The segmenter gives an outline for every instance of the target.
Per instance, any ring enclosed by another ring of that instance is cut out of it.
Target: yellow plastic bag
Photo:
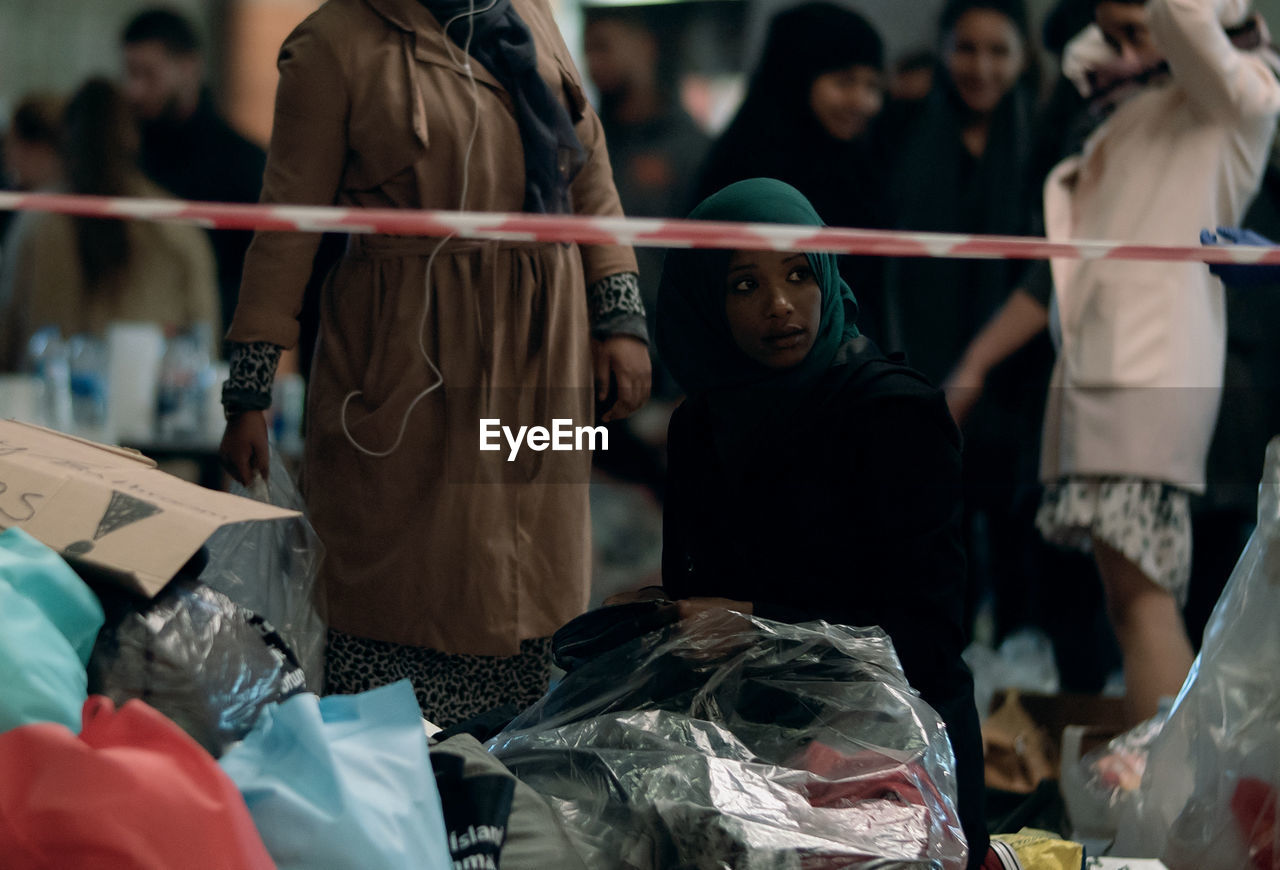
[[[1055,833],[1029,828],[1024,828],[1014,834],[1000,834],[992,836],[992,846],[998,849],[997,842],[1011,848],[1024,870],[1081,870],[1084,860],[1084,849],[1080,843],[1062,840]]]

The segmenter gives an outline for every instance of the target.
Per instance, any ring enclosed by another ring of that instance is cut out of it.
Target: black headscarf
[[[814,81],[825,73],[860,65],[883,70],[885,52],[879,36],[868,20],[849,10],[829,2],[810,2],[779,12],[772,20],[763,53],[754,72],[745,99],[727,130],[712,146],[696,189],[697,202],[733,182],[756,177],[776,178],[798,189],[831,226],[874,228],[889,227],[889,210],[882,162],[873,151],[869,135],[845,142],[830,135],[811,111],[810,94]],[[862,302],[864,322],[878,322],[881,259],[841,257],[839,268]]]
[[[460,15],[447,29],[447,35],[460,47],[466,47],[469,29],[473,27],[468,53],[492,74],[511,96],[521,139],[526,170],[526,189],[524,211],[534,213],[570,213],[569,185],[585,161],[585,151],[576,134],[569,114],[538,73],[536,52],[532,33],[508,0],[464,0],[420,0],[443,27]]]
[[[964,148],[963,133],[968,110],[944,66],[935,80],[935,87],[903,130],[891,176],[891,190],[898,228],[920,231],[1025,235],[1033,232],[1034,183],[1029,176],[1034,90],[1030,79],[1019,79],[993,112],[983,155],[975,158]],[[973,337],[1006,298],[1026,265],[997,260],[922,259],[889,261],[886,280],[895,331],[883,337],[890,350],[906,350],[909,363],[937,383],[948,375]],[[1026,40],[1026,13],[1020,0],[952,0],[944,10],[941,30],[944,40],[964,13],[974,9],[989,9],[1006,15]]]
[[[772,20],[764,51],[743,102],[727,130],[715,144],[703,170],[698,192],[699,201],[732,182],[754,177],[774,177],[799,189],[830,224],[845,224],[845,216],[866,193],[866,142],[846,142],[831,136],[812,112],[809,99],[813,82],[823,74],[857,65],[883,69],[883,44],[873,27],[858,14],[828,2],[810,2],[781,12]]]

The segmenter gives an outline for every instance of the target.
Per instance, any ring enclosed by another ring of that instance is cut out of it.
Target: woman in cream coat
[[[1221,397],[1226,338],[1223,288],[1202,263],[1154,263],[1102,260],[1053,260],[1053,301],[1049,311],[1028,293],[1018,292],[972,345],[949,384],[964,406],[993,363],[1049,323],[1059,350],[1046,413],[1041,470],[1047,489],[1037,523],[1049,540],[1092,547],[1106,587],[1109,610],[1124,656],[1130,718],[1138,720],[1154,714],[1160,697],[1177,694],[1193,659],[1178,607],[1186,596],[1191,564],[1190,494],[1204,491],[1204,467]],[[1093,238],[1156,244],[1198,244],[1200,228],[1237,224],[1261,182],[1280,111],[1280,84],[1264,26],[1240,0],[1102,0],[1095,4],[1095,21],[1068,49],[1063,69],[1089,97],[1097,97],[1103,74],[1110,74],[1109,117],[1087,140],[1081,153],[1056,166],[1045,185],[1046,234],[1052,239]]]

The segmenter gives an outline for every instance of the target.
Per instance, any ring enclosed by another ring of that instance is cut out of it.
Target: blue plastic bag
[[[239,788],[270,854],[282,870],[317,868],[367,870],[412,868],[452,870],[443,816],[418,704],[409,682],[403,681],[357,695],[334,695],[322,698],[306,693],[265,709],[244,741],[226,753],[219,763]]]
[[[5,685],[0,694],[0,732],[36,722],[59,722],[78,734],[81,727],[81,710],[87,697],[87,677],[85,667],[97,633],[103,623],[103,613],[96,596],[59,555],[17,527],[0,533],[0,673],[5,675]]]

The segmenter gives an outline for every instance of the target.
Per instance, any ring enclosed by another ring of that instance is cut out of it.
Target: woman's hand
[[[238,413],[228,421],[219,449],[222,465],[238,482],[247,487],[251,484],[254,470],[258,472],[265,481],[269,473],[269,447],[265,414],[257,409]]]
[[[687,620],[704,611],[713,610],[734,611],[738,613],[749,615],[753,612],[753,602],[714,597],[694,597],[677,601],[681,620]]]
[[[648,601],[666,601],[667,597],[662,586],[651,585],[637,589],[620,592],[606,598],[602,602],[602,606],[610,606]]]
[[[596,396],[597,403],[602,403],[608,398],[612,382],[616,384],[616,400],[606,409],[601,417],[602,422],[624,419],[637,410],[648,400],[651,386],[651,365],[648,349],[644,342],[630,336],[618,335],[599,341],[592,342]]]
[[[752,613],[754,607],[751,602],[712,597],[696,597],[677,601],[680,631],[687,638],[681,655],[691,661],[705,663],[723,659],[735,653],[750,635],[743,635],[752,629],[752,623],[742,615]]]
[[[981,397],[984,389],[987,374],[985,370],[962,360],[955,370],[948,376],[943,385],[947,405],[957,426],[962,428],[965,421]]]

